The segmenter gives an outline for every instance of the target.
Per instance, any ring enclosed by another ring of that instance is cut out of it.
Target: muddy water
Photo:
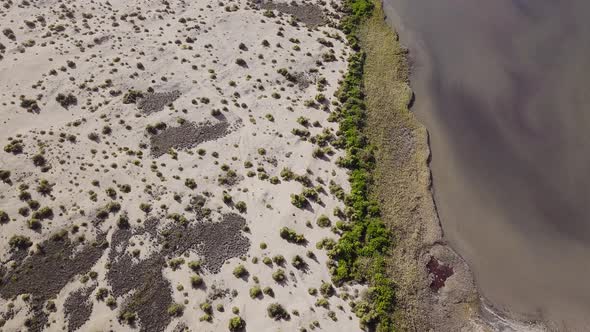
[[[397,27],[403,42],[411,49],[413,69],[412,85],[416,93],[416,102],[413,109],[430,132],[435,197],[446,239],[470,264],[481,292],[496,308],[526,318],[540,318],[550,322],[560,330],[590,331],[590,79],[590,2],[585,0],[384,0],[389,22]]]

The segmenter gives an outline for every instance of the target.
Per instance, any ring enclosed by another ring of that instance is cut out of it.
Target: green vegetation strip
[[[335,284],[352,281],[368,283],[369,289],[366,297],[355,303],[354,309],[363,326],[376,331],[407,330],[418,319],[416,294],[421,286],[416,257],[424,241],[424,220],[433,220],[434,209],[430,192],[430,176],[427,164],[429,151],[426,131],[407,108],[413,94],[408,84],[409,71],[405,51],[401,46],[396,35],[386,23],[380,3],[372,0],[346,0],[345,5],[346,16],[342,22],[341,27],[355,52],[350,58],[348,71],[337,94],[341,104],[339,116],[341,140],[345,140],[346,156],[339,161],[340,165],[349,169],[351,190],[345,201],[352,224],[329,254],[338,263],[332,270]]]
[[[351,46],[357,51],[350,57],[348,71],[336,96],[342,104],[340,111],[340,133],[345,138],[346,156],[338,161],[340,165],[350,170],[351,193],[344,200],[351,212],[352,227],[344,233],[330,255],[338,263],[333,273],[333,281],[338,284],[347,281],[369,282],[368,298],[356,304],[355,311],[361,320],[362,325],[374,328],[378,331],[390,331],[394,329],[392,319],[395,301],[394,284],[386,272],[385,256],[392,244],[392,237],[380,217],[380,210],[377,202],[370,198],[370,186],[373,179],[372,172],[375,168],[374,148],[364,133],[367,119],[363,81],[363,74],[366,55],[359,43],[359,29],[372,15],[374,6],[372,2],[365,0],[350,0],[345,2],[345,9],[348,14],[342,22],[342,28],[345,33]]]

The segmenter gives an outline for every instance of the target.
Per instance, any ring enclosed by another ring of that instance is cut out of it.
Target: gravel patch
[[[242,233],[242,229],[246,224],[246,220],[238,214],[231,213],[223,215],[220,222],[196,222],[186,227],[176,224],[174,224],[162,232],[165,236],[166,245],[163,251],[171,256],[179,256],[190,250],[194,250],[203,257],[205,268],[212,273],[218,273],[225,262],[232,258],[241,256],[246,254],[250,247],[250,242]]]
[[[142,98],[138,100],[137,104],[139,109],[146,114],[150,114],[156,112],[163,111],[164,107],[172,103],[182,95],[178,90],[167,92],[154,92],[146,94]]]
[[[96,285],[91,286],[93,287],[84,288],[71,293],[64,303],[64,309],[68,322],[68,331],[75,331],[85,324],[89,319],[92,312],[93,305],[91,300],[89,298],[92,293],[95,289]]]
[[[230,133],[228,122],[223,121],[214,124],[208,123],[200,125],[191,122],[187,122],[179,126],[166,129],[155,135],[150,138],[152,156],[156,158],[161,156],[168,152],[171,148],[178,149],[192,148],[201,143],[218,139],[223,137]]]
[[[10,299],[21,294],[31,294],[30,310],[32,314],[29,331],[42,331],[49,320],[43,309],[46,301],[57,296],[66,284],[76,276],[88,272],[101,257],[105,249],[104,244],[105,234],[100,233],[94,245],[87,245],[83,247],[73,242],[67,236],[49,239],[39,244],[40,250],[36,253],[21,260],[11,259],[18,265],[13,269],[5,272],[1,277],[0,296],[5,299]]]
[[[299,4],[277,3],[268,1],[259,3],[258,5],[260,9],[269,10],[276,10],[285,14],[291,15],[299,21],[310,27],[315,27],[323,25],[327,23],[327,20],[323,13],[323,10],[321,6],[314,4]]]
[[[122,305],[121,313],[128,312],[136,313],[139,323],[139,331],[154,332],[164,331],[170,323],[171,319],[166,310],[172,302],[172,289],[168,280],[164,278],[162,271],[168,258],[181,256],[185,252],[193,250],[203,257],[204,267],[212,273],[218,273],[226,260],[246,254],[250,246],[249,240],[241,234],[241,230],[246,224],[245,219],[239,215],[231,213],[223,215],[220,222],[194,222],[187,225],[171,224],[158,233],[157,228],[158,220],[154,218],[146,220],[143,227],[133,229],[119,229],[112,235],[109,257],[111,266],[106,275],[115,297],[129,296]],[[145,260],[135,262],[126,250],[132,236],[145,234],[157,238],[162,245],[161,250]]]
[[[120,313],[127,312],[135,313],[139,321],[139,331],[165,331],[171,319],[167,312],[167,308],[172,302],[170,283],[162,276],[162,270],[165,265],[164,257],[160,254],[156,254],[145,260],[135,263],[125,250],[129,244],[130,238],[134,235],[150,234],[155,237],[157,219],[148,219],[143,227],[135,230],[127,229],[118,229],[113,235],[111,242],[111,251],[109,255],[111,266],[107,273],[107,278],[112,289],[113,296],[120,297],[131,293],[130,297],[123,303]]]

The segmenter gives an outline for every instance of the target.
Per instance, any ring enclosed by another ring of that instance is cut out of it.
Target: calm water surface
[[[446,238],[471,266],[482,294],[497,308],[526,317],[548,320],[564,331],[590,331],[590,0],[384,0],[389,22],[398,28],[402,41],[411,49],[413,68],[412,84],[418,98],[413,109],[429,130],[433,157],[432,162],[435,196]]]

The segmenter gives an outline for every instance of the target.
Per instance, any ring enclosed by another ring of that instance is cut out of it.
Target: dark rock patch
[[[77,330],[88,321],[92,312],[93,305],[89,298],[96,287],[94,284],[93,286],[81,289],[71,293],[64,303],[64,309],[68,322],[68,330],[73,331]]]
[[[168,92],[154,92],[146,94],[138,100],[137,105],[138,107],[143,113],[148,114],[161,111],[169,104],[173,103],[175,100],[179,98],[181,94],[178,90]]]
[[[66,235],[55,236],[39,244],[37,252],[22,259],[22,252],[15,253],[10,259],[18,265],[10,270],[5,270],[1,276],[0,296],[6,300],[22,294],[31,294],[30,310],[32,314],[28,327],[30,331],[42,331],[48,320],[47,315],[43,310],[46,301],[57,296],[64,286],[77,275],[88,272],[101,257],[105,249],[105,234],[100,233],[92,245],[81,246],[73,242]]]
[[[190,250],[194,250],[204,257],[204,266],[212,273],[218,273],[226,260],[246,254],[250,246],[249,240],[242,234],[241,230],[246,224],[245,219],[237,214],[232,213],[223,215],[221,222],[197,222],[186,227],[178,224],[174,224],[162,232],[165,237],[163,253],[172,256],[179,256]]]
[[[230,133],[228,122],[223,121],[214,124],[206,123],[202,125],[198,125],[194,123],[187,122],[179,126],[166,129],[155,135],[150,138],[152,156],[157,158],[168,152],[171,148],[178,149],[191,148],[201,143],[218,139],[223,137]]]
[[[111,250],[109,257],[111,261],[111,267],[106,274],[112,288],[113,296],[120,297],[132,293],[122,306],[120,314],[128,313],[136,314],[139,321],[140,331],[164,331],[170,322],[171,318],[167,313],[167,308],[172,302],[171,294],[172,290],[170,284],[162,275],[162,269],[165,265],[164,256],[156,254],[149,258],[138,263],[134,263],[132,259],[125,251],[133,234],[145,234],[156,235],[156,219],[148,219],[143,228],[138,229],[134,232],[130,229],[120,229],[113,233]]]
[[[123,304],[120,314],[135,314],[139,320],[139,331],[164,331],[172,320],[166,310],[172,302],[172,291],[170,283],[164,278],[162,270],[166,265],[166,259],[170,257],[177,257],[188,251],[195,251],[204,257],[204,267],[213,273],[218,273],[226,260],[246,254],[250,246],[249,240],[241,234],[241,229],[245,226],[246,222],[244,218],[236,214],[225,214],[219,222],[194,222],[187,225],[173,224],[158,232],[157,227],[158,220],[154,218],[146,220],[143,227],[135,229],[118,229],[113,235],[111,241],[111,251],[109,255],[111,267],[106,274],[115,297],[130,295]],[[158,243],[162,243],[162,249],[147,259],[135,263],[132,258],[126,251],[130,238],[135,235],[147,234],[158,239]]]
[[[314,27],[323,25],[327,23],[327,20],[323,13],[323,8],[316,4],[300,4],[278,3],[269,1],[259,2],[258,7],[265,10],[276,10],[284,14],[292,15],[296,19],[301,22],[310,27]]]

